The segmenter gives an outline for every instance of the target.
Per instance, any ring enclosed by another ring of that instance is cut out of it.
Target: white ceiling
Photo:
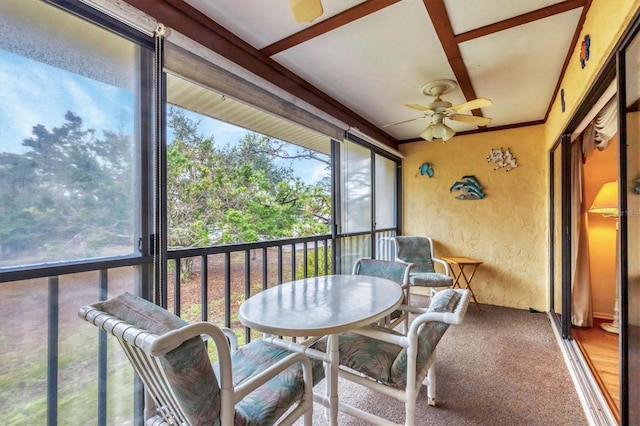
[[[482,109],[481,114],[493,120],[487,127],[508,126],[541,121],[545,119],[580,19],[584,2],[577,0],[442,0],[447,14],[433,22],[425,5],[439,0],[402,0],[273,54],[271,58],[398,140],[410,140],[418,137],[427,124],[425,119],[384,128],[385,124],[420,117],[421,112],[405,107],[406,103],[428,104],[434,99],[421,93],[421,87],[428,82],[440,79],[459,80],[460,70],[454,70],[450,64],[451,50],[442,46],[438,31],[449,28],[452,37],[488,26],[481,36],[452,44],[458,49],[472,94],[493,100],[493,106]],[[258,50],[262,49],[322,22],[364,2],[360,0],[322,0],[324,14],[311,24],[299,24],[294,21],[287,0],[185,0],[192,6]],[[454,91],[443,96],[444,100],[457,104],[468,100],[458,86]],[[478,130],[474,125],[448,121],[448,125],[458,131]],[[497,31],[495,24],[505,20],[522,24]],[[555,14],[540,13],[541,18],[528,23],[526,18],[545,8]],[[569,6],[559,11],[552,9],[563,3]],[[383,0],[368,0],[372,5]]]

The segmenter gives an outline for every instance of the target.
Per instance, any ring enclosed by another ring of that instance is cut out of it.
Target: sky
[[[23,153],[28,149],[22,146],[22,141],[31,137],[33,127],[38,124],[42,124],[50,131],[55,127],[60,127],[65,121],[64,114],[70,110],[82,118],[84,129],[95,129],[100,138],[104,129],[132,134],[134,129],[132,119],[135,106],[135,99],[131,92],[17,55],[0,49],[0,152]],[[198,132],[206,136],[213,136],[216,143],[222,146],[236,143],[243,138],[247,130],[187,110],[187,116],[200,123]],[[323,163],[313,161],[306,164],[299,161],[293,162],[294,174],[308,184],[313,184],[327,174]]]
[[[95,128],[101,135],[103,130],[121,130],[128,133],[132,133],[133,125],[130,119],[134,106],[132,93],[69,72],[0,50],[0,152],[24,153],[26,149],[21,146],[23,140],[32,137],[32,128],[37,124],[41,124],[50,130],[63,124],[65,113],[70,110],[81,117],[85,128]]]

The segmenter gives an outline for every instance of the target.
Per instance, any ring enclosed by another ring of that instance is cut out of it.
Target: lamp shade
[[[445,125],[443,123],[439,122],[435,123],[432,127],[432,133],[434,138],[440,139],[445,135],[446,129]]]
[[[451,128],[440,122],[428,126],[420,135],[424,139],[431,142],[434,138],[441,139],[445,142],[450,139],[454,136],[456,132]]]
[[[445,125],[445,131],[443,137],[442,135],[443,142],[445,142],[452,138],[455,134],[456,132],[451,128]]]
[[[604,184],[596,196],[589,212],[594,213],[598,213],[608,215],[618,215],[618,181],[612,181]]]
[[[422,138],[428,141],[432,141],[433,139],[433,126],[429,125],[420,135]]]

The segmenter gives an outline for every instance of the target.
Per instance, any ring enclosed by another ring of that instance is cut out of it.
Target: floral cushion
[[[418,331],[418,351],[416,361],[416,370],[417,372],[424,368],[435,349],[438,343],[450,325],[448,323],[434,321],[422,324]],[[460,299],[459,293],[452,289],[446,289],[435,294],[428,309],[428,312],[452,312]],[[391,366],[391,377],[390,386],[401,387],[406,387],[407,355],[407,349],[405,348],[400,353]]]
[[[357,272],[358,275],[365,275],[385,278],[396,282],[403,286],[404,282],[405,271],[409,265],[404,263],[364,258],[359,260]]]
[[[413,286],[430,287],[451,287],[453,284],[453,280],[450,276],[436,272],[434,265],[433,256],[428,238],[416,236],[397,236],[395,239],[397,250],[396,257],[406,262],[413,263],[414,267],[410,274],[410,283]]]
[[[431,299],[430,304],[428,310],[430,312],[453,312],[455,309],[460,298],[460,293],[452,289],[448,289],[437,292]]]
[[[395,239],[395,243],[397,248],[396,257],[406,262],[415,264],[413,271],[421,273],[427,272],[431,273],[435,272],[434,264],[432,258],[431,247],[428,239],[424,237],[410,236],[397,236]]]
[[[353,333],[344,333],[340,338],[339,350],[340,356],[340,364],[360,372],[386,385],[398,388],[406,388],[407,354],[407,349],[397,345]],[[434,321],[423,324],[418,331],[418,350],[416,362],[416,371],[420,371],[427,363],[442,336],[450,324]],[[451,289],[447,289],[437,293],[433,296],[428,312],[452,312],[460,299],[459,293]],[[318,350],[326,350],[326,341],[322,340],[315,345]],[[384,328],[377,328],[382,331],[397,334],[401,334]]]
[[[405,273],[410,264],[394,261],[387,261],[378,259],[360,258],[357,264],[357,268],[354,272],[358,275],[372,276],[385,278],[396,282],[401,286],[405,285]],[[401,317],[404,313],[400,310],[396,310],[389,315],[391,320]],[[403,299],[403,303],[406,303],[406,299]]]
[[[399,346],[368,337],[353,333],[348,332],[339,336],[339,350],[340,364],[360,372],[382,383],[389,384],[391,380],[390,375],[391,371],[390,367],[398,356],[403,348]],[[321,351],[326,351],[327,343],[326,339],[322,339],[316,343],[314,347]],[[373,325],[371,326],[382,332],[399,335],[403,335],[402,334],[390,329],[379,326]]]
[[[220,413],[219,385],[212,368],[202,339],[198,336],[186,341],[160,359],[169,382],[184,411],[192,425],[213,425]],[[159,335],[184,326],[188,323],[170,312],[148,301],[129,293],[124,293],[116,298],[103,302],[100,309],[136,327]]]
[[[444,274],[438,273],[433,273],[424,272],[420,273],[411,273],[409,278],[411,286],[432,287],[450,287],[453,285],[453,281],[452,277]]]
[[[236,404],[235,411],[234,425],[250,426],[255,425],[271,425],[295,402],[303,396],[304,391],[303,372],[300,364],[296,363],[291,366],[248,395],[242,400]],[[250,378],[260,373],[284,357],[288,356],[291,352],[278,346],[258,339],[240,348],[232,354],[232,362],[233,368],[232,379],[234,386],[238,386]],[[311,360],[314,385],[324,377],[323,365],[321,361]],[[214,369],[219,375],[219,364],[215,363]]]

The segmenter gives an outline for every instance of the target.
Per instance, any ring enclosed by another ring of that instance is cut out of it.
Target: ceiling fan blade
[[[394,126],[396,125],[405,123],[421,119],[426,118],[425,116],[420,116],[422,117],[418,117],[410,119],[397,122],[389,124],[384,125],[383,128]]]
[[[483,98],[479,98],[477,99],[453,106],[447,109],[448,111],[461,112],[490,106],[493,104],[490,100]]]
[[[485,126],[489,124],[492,119],[487,117],[479,117],[471,115],[459,114],[453,114],[447,117],[447,118],[451,120],[456,121],[472,124],[480,126]]]
[[[405,104],[405,106],[410,108],[425,112],[433,114],[434,112],[433,110],[421,105],[417,104]]]
[[[309,23],[319,17],[323,14],[323,9],[322,5],[321,0],[289,0],[291,9],[293,13],[295,21],[298,23]]]

